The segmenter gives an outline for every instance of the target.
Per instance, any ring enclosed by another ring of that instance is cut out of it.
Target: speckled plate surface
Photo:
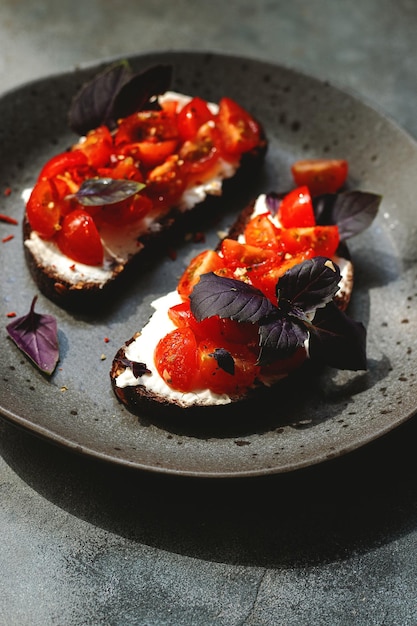
[[[383,194],[380,213],[370,229],[349,243],[355,261],[356,283],[350,313],[367,325],[369,370],[365,373],[316,372],[295,380],[249,417],[207,424],[168,423],[134,416],[119,404],[110,388],[109,373],[112,359],[119,346],[145,323],[150,313],[152,299],[172,288],[189,259],[203,248],[216,243],[218,230],[230,225],[244,198],[232,200],[222,222],[208,232],[205,243],[184,242],[175,261],[166,256],[142,274],[120,300],[94,318],[65,312],[40,295],[36,310],[57,316],[62,360],[51,379],[37,371],[6,336],[7,313],[26,314],[36,289],[24,262],[20,227],[0,222],[0,238],[15,237],[0,244],[1,282],[0,311],[1,324],[0,411],[3,417],[60,445],[91,456],[140,469],[183,475],[213,477],[251,476],[292,471],[351,451],[386,433],[413,415],[417,407],[416,381],[417,361],[417,215],[415,209],[415,173],[417,169],[417,147],[414,141],[390,119],[344,90],[290,69],[253,60],[188,51],[152,53],[130,58],[133,68],[140,69],[161,61],[174,64],[174,89],[216,100],[226,94],[238,100],[263,122],[270,141],[263,177],[247,192],[253,195],[262,190],[286,190],[291,186],[290,165],[297,158],[330,156],[347,158],[350,164],[349,187]],[[21,220],[24,208],[21,192],[32,185],[44,161],[76,140],[67,127],[66,117],[71,99],[83,82],[109,62],[33,82],[0,97],[0,152],[1,211]]]

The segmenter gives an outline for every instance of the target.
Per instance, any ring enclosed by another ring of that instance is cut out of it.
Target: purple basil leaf
[[[118,364],[119,363],[125,367],[128,367],[132,369],[133,374],[135,378],[139,378],[145,374],[151,374],[151,371],[147,367],[145,363],[133,361],[129,359],[125,358],[120,358],[122,359],[118,359]]]
[[[261,325],[259,329],[260,343],[260,353],[258,361],[260,365],[264,365],[279,359],[287,358],[293,354],[299,347],[303,345],[308,336],[308,331],[303,325],[293,321],[289,318],[283,315],[268,323]]]
[[[219,367],[227,373],[234,375],[235,371],[235,363],[233,358],[229,351],[224,348],[216,348],[214,352],[208,355],[213,357],[216,361]]]
[[[114,101],[113,114],[115,119],[125,117],[135,112],[153,106],[150,102],[151,98],[164,93],[170,88],[173,70],[172,66],[159,64],[151,67],[138,74],[133,75],[121,88],[117,94]]]
[[[336,194],[326,194],[313,198],[313,205],[317,224],[322,225],[337,224],[341,240],[346,240],[368,228],[376,216],[382,199],[380,195],[367,192],[355,191],[349,191]]]
[[[84,85],[75,96],[72,102],[69,113],[69,126],[75,132],[82,135],[99,126],[105,124],[112,128],[115,124],[113,112],[113,107],[115,99],[121,88],[132,74],[127,61],[123,61],[112,65],[101,72],[90,81]]]
[[[352,319],[339,309],[333,301],[323,309],[318,309],[310,329],[309,353],[311,359],[338,369],[357,370],[367,370],[366,346],[366,330],[363,324]]]
[[[200,280],[194,287],[190,297],[191,311],[198,321],[216,315],[222,318],[228,318],[243,322],[256,323],[277,312],[277,308],[272,303],[261,291],[242,281],[230,278],[218,276],[212,272],[200,276]]]
[[[19,349],[27,355],[35,364],[40,370],[48,374],[52,374],[59,359],[59,350],[56,319],[51,315],[35,313],[34,308],[38,296],[34,296],[30,310],[27,315],[15,319],[6,326],[9,335]]]
[[[75,197],[82,206],[101,206],[120,202],[134,195],[143,189],[145,186],[144,184],[136,181],[124,179],[100,178],[93,178],[84,180],[77,192],[69,197]]]
[[[281,202],[285,194],[281,194],[274,192],[269,192],[266,196],[266,204],[267,208],[271,214],[271,215],[276,216],[278,212]]]
[[[277,284],[277,295],[280,308],[303,319],[305,314],[325,305],[332,300],[339,288],[338,284],[341,277],[339,268],[329,259],[325,257],[314,257],[294,266],[285,272]]]

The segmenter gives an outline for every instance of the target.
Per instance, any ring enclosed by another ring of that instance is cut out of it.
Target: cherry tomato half
[[[247,111],[231,98],[224,97],[219,101],[218,126],[221,133],[223,151],[225,155],[233,159],[238,158],[245,152],[250,151],[258,145],[261,137],[260,126],[256,120]]]
[[[184,392],[190,391],[195,388],[197,372],[197,358],[196,356],[197,344],[193,331],[187,327],[181,327],[172,331],[159,340],[154,352],[154,358],[156,367],[158,372],[166,384],[177,390]]]
[[[285,195],[280,204],[278,210],[278,218],[281,224],[284,228],[303,227],[310,227],[316,224],[311,195],[308,187],[304,185],[296,188]]]
[[[207,122],[214,119],[214,116],[209,107],[206,101],[199,97],[194,97],[179,111],[177,118],[177,123],[179,135],[183,141],[192,140],[195,138],[200,127]]]
[[[215,393],[221,394],[225,393],[232,396],[236,396],[245,392],[253,383],[260,369],[256,363],[257,359],[257,355],[246,346],[242,344],[232,344],[223,341],[220,347],[216,341],[206,339],[198,344],[197,355],[197,366],[203,387],[209,389]],[[226,349],[232,356],[234,363],[234,372],[231,373],[222,368],[215,356],[216,349],[221,348]]]
[[[64,217],[61,228],[58,232],[56,238],[57,244],[62,253],[75,261],[93,266],[102,264],[103,260],[103,249],[99,233],[93,219],[89,213],[82,209],[76,209]]]
[[[69,193],[68,185],[62,180],[55,178],[48,179],[41,179],[35,185],[28,200],[26,208],[27,217],[32,229],[36,231],[40,236],[46,239],[52,238],[60,228],[60,222],[63,215],[71,209],[70,203],[64,200],[65,196]]]
[[[103,167],[107,165],[114,150],[112,136],[109,130],[106,126],[101,126],[88,132],[85,138],[73,147],[73,150],[78,150],[85,154],[89,165],[96,168],[99,167]]]
[[[335,193],[345,184],[348,173],[348,161],[341,159],[311,159],[309,160],[299,160],[293,164],[291,169],[294,180],[297,185],[307,185],[312,195],[316,195],[330,193]]]
[[[223,261],[216,251],[212,250],[204,250],[193,258],[181,276],[177,286],[177,290],[182,299],[187,299],[191,293],[194,286],[199,280],[201,275],[210,272],[215,272],[222,269],[224,265]]]

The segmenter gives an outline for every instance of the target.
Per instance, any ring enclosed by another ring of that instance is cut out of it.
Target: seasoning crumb
[[[14,239],[14,235],[9,235],[2,238],[2,243],[5,243],[13,239]]]
[[[109,337],[104,337],[104,341],[105,343],[109,343],[110,340]]]
[[[9,312],[6,314],[8,318],[12,318],[16,317],[16,312],[12,311],[10,312]]]
[[[11,187],[6,187],[4,191],[4,195],[6,196],[10,196],[10,195],[12,191]]]
[[[107,357],[105,356],[107,355],[102,354],[100,358],[103,362],[104,359],[105,361]]]
[[[64,392],[68,390],[68,387],[64,385],[65,386],[63,386],[60,388],[61,392]]]

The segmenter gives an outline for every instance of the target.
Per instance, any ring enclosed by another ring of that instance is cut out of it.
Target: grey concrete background
[[[11,626],[145,625],[150,626],[343,626],[347,625],[410,626],[417,624],[417,517],[416,456],[417,424],[415,419],[376,443],[336,462],[292,475],[240,481],[198,481],[145,475],[79,458],[0,421],[0,625]],[[412,0],[355,0],[343,3],[332,0],[228,0],[83,0],[0,0],[0,94],[27,81],[115,55],[170,48],[230,52],[282,63],[352,90],[391,117],[417,139],[417,46],[416,42],[417,4]]]

